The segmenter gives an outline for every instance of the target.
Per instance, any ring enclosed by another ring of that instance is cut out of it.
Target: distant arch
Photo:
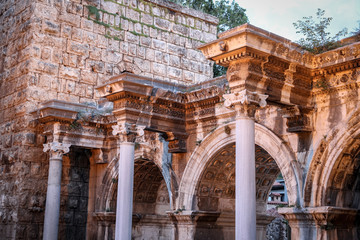
[[[317,145],[315,153],[311,161],[309,169],[306,178],[304,192],[304,200],[306,206],[314,206],[339,205],[338,195],[334,196],[334,191],[330,194],[331,189],[341,191],[341,188],[345,186],[347,180],[345,178],[350,177],[352,171],[357,171],[358,165],[356,160],[359,154],[360,148],[360,109],[352,112],[346,120],[341,123],[335,128],[329,131],[325,138],[322,139]],[[354,179],[354,184],[358,180]],[[336,187],[336,182],[338,182]]]

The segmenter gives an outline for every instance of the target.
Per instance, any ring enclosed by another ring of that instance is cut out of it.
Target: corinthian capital
[[[268,95],[261,94],[254,92],[249,91],[245,89],[239,92],[228,94],[224,94],[223,96],[225,99],[224,105],[229,108],[233,106],[235,106],[236,111],[238,116],[242,115],[246,114],[245,115],[249,117],[253,117],[255,111],[257,106],[264,107],[267,105],[266,100],[268,96]]]
[[[121,123],[116,124],[118,125],[113,125],[112,127],[113,129],[112,134],[119,137],[121,141],[132,142],[137,141],[135,140],[142,142],[142,137],[144,136],[144,132],[145,126],[140,126],[142,125],[136,126],[135,124]]]
[[[267,105],[266,100],[268,96],[268,95],[261,94],[254,92],[249,91],[245,89],[239,92],[229,94],[225,94],[222,96],[226,99],[224,103],[225,107],[231,107],[232,105],[243,104],[248,104],[246,105],[252,104],[257,105],[261,107],[265,107]]]
[[[43,144],[44,148],[43,149],[44,152],[48,152],[49,150],[50,158],[51,159],[62,159],[63,154],[69,153],[71,144],[67,144],[61,143],[54,141],[56,142],[54,142]]]

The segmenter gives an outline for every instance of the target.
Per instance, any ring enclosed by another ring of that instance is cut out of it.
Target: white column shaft
[[[244,117],[236,120],[236,217],[235,221],[236,231],[236,240],[256,240],[256,195],[255,172],[255,127],[254,120],[250,118]]]
[[[131,240],[132,220],[133,191],[134,165],[134,143],[126,142],[122,142],[120,145],[120,154],[118,174],[117,204],[116,213],[115,240]]]
[[[61,179],[62,167],[62,158],[57,159],[50,159],[49,164],[49,170],[47,192],[46,203],[44,224],[43,239],[46,240],[58,240],[58,230],[60,206]]]

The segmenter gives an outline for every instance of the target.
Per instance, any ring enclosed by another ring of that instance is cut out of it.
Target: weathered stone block
[[[162,64],[156,63],[152,63],[152,70],[154,74],[162,76],[166,76],[166,66]]]
[[[146,59],[152,61],[155,59],[155,51],[153,49],[147,48],[146,51]]]
[[[140,34],[142,34],[142,25],[139,23],[135,23],[134,26],[134,31]]]
[[[121,19],[121,29],[125,30],[125,31],[129,29],[129,21],[125,19]]]
[[[132,43],[138,44],[139,42],[139,36],[136,35],[130,32],[126,32],[125,35],[125,40]]]
[[[184,80],[189,81],[194,81],[195,75],[193,72],[187,71],[184,70],[183,73]]]
[[[153,17],[150,15],[145,13],[141,13],[141,22],[149,25],[153,25]]]
[[[63,14],[60,14],[58,18],[61,22],[65,22],[72,26],[76,27],[80,27],[80,16],[78,15],[73,14],[64,12],[61,13]]]
[[[159,8],[155,6],[154,7],[153,5],[152,10],[153,15],[157,16],[161,16],[161,12]]]
[[[108,46],[107,50],[114,51],[115,51],[119,52],[120,50],[120,46],[119,41],[111,39],[110,38],[108,42]]]
[[[157,62],[161,63],[163,59],[163,53],[159,51],[155,51],[155,62]]]
[[[83,38],[83,30],[80,28],[73,27],[72,30],[72,34],[71,39],[75,41],[82,42]]]
[[[186,52],[186,51],[187,50],[182,47],[171,44],[168,44],[168,53],[180,56],[185,56]]]
[[[80,70],[73,68],[69,67],[61,66],[59,72],[59,76],[62,78],[68,79],[79,80],[80,76]]]
[[[44,20],[43,25],[43,31],[53,35],[59,36],[60,34],[60,25],[52,21],[48,20]]]
[[[108,38],[107,38],[103,35],[97,35],[97,47],[102,48],[107,48],[108,44]]]
[[[122,54],[118,52],[110,50],[104,50],[103,49],[102,54],[101,60],[105,62],[114,63],[118,63],[120,62],[122,58]]]
[[[166,52],[167,50],[166,42],[160,40],[154,39],[153,40],[153,47],[154,49]]]
[[[67,51],[70,53],[72,53],[78,55],[88,55],[89,51],[89,45],[87,44],[83,44],[76,42],[72,41],[68,41],[67,47]]]
[[[117,13],[120,7],[121,6],[117,4],[110,1],[102,1],[101,4],[101,9],[102,9],[110,13],[115,14]]]
[[[134,64],[143,72],[150,72],[150,70],[151,72],[150,61],[145,60],[138,58],[134,58]]]
[[[36,7],[34,9],[34,15],[40,17],[47,19],[55,19],[58,13],[57,9],[53,7],[40,3],[36,3]],[[23,2],[25,2],[24,0]]]
[[[64,23],[62,23],[61,26],[61,36],[67,38],[71,38],[71,33],[72,27]]]
[[[137,56],[140,58],[145,59],[146,52],[146,48],[141,46],[138,46],[137,49]]]
[[[143,46],[150,47],[152,43],[152,39],[148,37],[141,36],[140,39],[140,44]]]
[[[167,73],[168,77],[172,78],[181,79],[182,75],[182,71],[181,69],[168,66],[167,69]]]
[[[211,33],[203,32],[203,41],[208,42],[210,42],[216,39],[216,35],[215,35]]]
[[[142,28],[142,33],[147,36],[151,35],[150,34],[150,27],[146,26],[148,25],[143,25]]]
[[[129,55],[136,56],[137,54],[137,45],[135,44],[131,44],[130,42],[129,47],[129,53],[128,51]]]
[[[91,70],[91,71],[99,73],[103,73],[104,71],[104,63],[100,61],[88,60],[86,62],[86,68]]]
[[[52,75],[58,74],[57,73],[58,69],[58,65],[57,65],[47,62],[35,60],[33,60],[33,69],[39,71]]]
[[[180,62],[180,58],[178,56],[170,55],[169,58],[169,62],[170,66],[176,67],[180,67],[181,66]]]
[[[92,31],[93,31],[94,22],[85,18],[81,18],[81,28],[85,30]]]
[[[177,33],[178,34],[185,35],[183,36],[188,36],[189,32],[189,29],[186,27],[182,25],[178,24],[174,24],[172,27],[173,32]]]
[[[134,9],[128,8],[127,11],[126,17],[132,20],[136,21],[140,21],[140,16],[139,12],[132,10]]]
[[[84,42],[89,44],[96,45],[97,41],[97,35],[91,32],[87,31],[83,31],[83,38]]]
[[[159,28],[164,30],[169,31],[171,26],[171,22],[163,19],[159,18],[156,17],[154,20],[154,25]]]
[[[191,38],[201,41],[203,40],[203,32],[199,30],[194,29],[190,29],[190,35],[189,33],[190,38]]]
[[[86,70],[82,70],[81,73],[81,75],[80,82],[87,83],[87,84],[96,85],[97,81],[97,73],[90,71]]]
[[[124,54],[127,54],[128,52],[129,44],[126,42],[120,42],[120,52]]]

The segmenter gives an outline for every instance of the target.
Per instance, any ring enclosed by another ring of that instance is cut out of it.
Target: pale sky
[[[354,29],[359,26],[358,20],[360,20],[360,0],[234,0],[242,7],[246,9],[246,13],[249,19],[251,24],[276,34],[294,41],[299,39],[302,35],[296,34],[296,29],[294,28],[292,23],[305,17],[311,16],[315,17],[318,8],[325,10],[325,17],[334,17],[328,30],[333,34],[335,34],[346,26],[351,33]]]

